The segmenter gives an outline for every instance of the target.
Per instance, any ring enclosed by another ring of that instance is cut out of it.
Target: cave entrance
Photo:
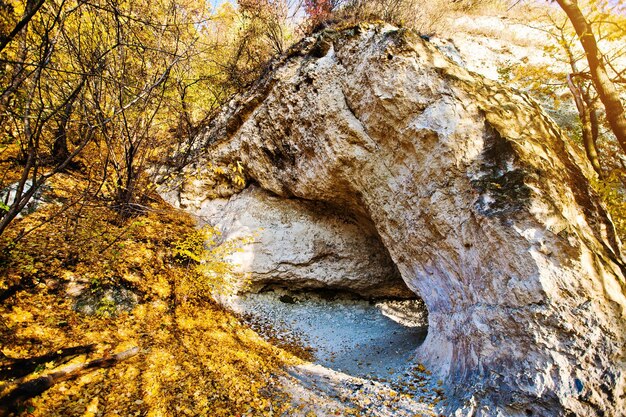
[[[427,332],[428,314],[423,301],[407,287],[373,223],[366,213],[350,213],[346,208],[319,202],[283,198],[255,186],[251,186],[226,202],[205,202],[204,218],[222,231],[224,239],[235,239],[257,230],[255,241],[230,257],[241,275],[247,277],[245,290],[224,303],[245,318],[253,328],[277,345],[308,348],[310,354],[304,359],[353,376],[388,378],[401,373],[411,364],[417,348],[424,340]]]

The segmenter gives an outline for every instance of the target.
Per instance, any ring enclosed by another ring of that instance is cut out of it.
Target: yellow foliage
[[[255,241],[253,236],[242,237],[221,241],[221,232],[210,225],[206,225],[190,233],[183,239],[175,242],[174,253],[178,260],[190,268],[196,281],[191,283],[190,287],[196,292],[217,295],[224,295],[233,291],[236,283],[242,281],[243,277],[234,271],[233,265],[228,258],[235,253],[241,251],[242,247]]]
[[[611,216],[614,226],[615,224],[616,231],[622,242],[626,240],[626,196],[623,189],[623,184],[620,179],[620,171],[612,171],[607,177],[602,180],[592,180],[591,184],[603,201],[607,210]]]
[[[123,221],[110,209],[94,203],[69,209],[53,218],[12,248],[0,268],[0,292],[25,277],[32,280],[35,285],[17,293],[0,304],[0,345],[2,353],[9,357],[26,358],[72,346],[97,344],[96,353],[75,358],[70,364],[102,357],[108,352],[120,352],[134,346],[140,347],[140,354],[111,368],[93,371],[74,380],[61,382],[24,405],[33,417],[98,415],[111,416],[151,415],[156,416],[191,415],[221,416],[250,415],[288,415],[289,399],[275,393],[272,389],[284,363],[295,363],[297,359],[266,342],[209,298],[204,279],[196,270],[227,271],[229,267],[224,257],[251,240],[243,239],[223,244],[216,229],[208,228],[194,230],[192,220],[155,198],[146,214],[131,221]],[[130,286],[139,296],[139,303],[129,312],[116,312],[113,305],[103,305],[101,314],[85,315],[73,310],[74,300],[65,291],[78,283],[88,292],[99,287]],[[37,224],[59,208],[50,206],[20,220],[8,235]],[[61,176],[55,184],[57,190],[84,186],[68,176]],[[192,263],[175,262],[175,251],[188,258]],[[14,385],[5,383],[0,389],[0,397]],[[32,378],[53,371],[43,366]]]
[[[213,174],[211,179],[214,183],[214,188],[223,187],[229,188],[234,186],[234,189],[238,191],[246,187],[246,183],[243,166],[240,160],[234,163],[230,163],[226,165],[222,165],[208,164],[208,171]]]

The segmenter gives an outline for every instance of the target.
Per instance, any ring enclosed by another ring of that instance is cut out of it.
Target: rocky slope
[[[370,220],[407,286],[424,299],[429,311],[429,333],[417,354],[448,387],[450,415],[555,415],[614,416],[626,414],[624,263],[611,221],[588,185],[592,170],[533,100],[456,66],[431,44],[411,33],[388,26],[362,25],[339,31],[328,30],[300,43],[245,95],[235,98],[200,136],[202,147],[196,160],[173,185],[177,203],[204,200],[212,192],[213,182],[196,175],[208,161],[227,164],[242,161],[248,181],[283,198],[322,202],[350,215]]]

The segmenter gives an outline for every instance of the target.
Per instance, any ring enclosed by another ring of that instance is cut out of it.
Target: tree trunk
[[[569,88],[573,96],[578,111],[581,124],[583,145],[588,159],[599,177],[602,178],[603,176],[597,152],[596,144],[598,133],[597,119],[591,98],[583,90],[581,85],[575,83],[572,76],[568,74],[567,79]]]
[[[604,66],[602,54],[600,52],[594,35],[591,26],[588,22],[578,6],[577,0],[556,0],[560,7],[564,10],[575,29],[586,55],[593,83],[597,91],[599,97],[605,108],[607,120],[623,151],[626,152],[626,112],[616,89],[609,77]]]
[[[45,2],[45,0],[28,0],[21,20],[16,24],[12,31],[5,36],[0,36],[0,52],[12,41],[15,36],[21,32],[35,15]]]
[[[6,358],[4,362],[0,367],[0,379],[4,381],[13,378],[21,378],[34,372],[38,366],[45,363],[58,361],[69,356],[74,356],[93,352],[95,348],[94,344],[78,346],[68,348],[64,348],[36,357],[12,359],[12,358]]]
[[[64,161],[69,157],[70,153],[67,144],[67,119],[62,119],[59,123],[58,127],[55,132],[55,138],[53,143],[52,152],[52,158],[54,163],[60,163]]]

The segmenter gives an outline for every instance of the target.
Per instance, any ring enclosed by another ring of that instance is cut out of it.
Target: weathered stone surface
[[[298,200],[287,200],[271,194],[257,187],[252,186],[228,199],[202,199],[195,196],[196,201],[186,200],[182,202],[188,211],[199,217],[200,221],[216,226],[227,240],[254,235],[256,241],[231,257],[236,270],[250,278],[252,292],[267,286],[286,287],[292,290],[303,289],[329,288],[351,291],[364,296],[387,297],[407,297],[416,296],[406,286],[370,221],[364,218],[344,213],[340,210],[323,204]]]
[[[461,69],[416,35],[390,27],[362,26],[353,29],[319,34],[285,57],[246,95],[236,98],[201,136],[205,147],[191,172],[209,159],[226,163],[241,160],[248,178],[281,197],[321,201],[371,220],[408,286],[421,294],[429,310],[429,335],[418,351],[421,359],[449,385],[450,412],[459,415],[617,416],[626,414],[624,264],[611,222],[589,185],[590,167],[563,139],[559,130],[532,99]],[[330,45],[325,54],[311,53],[322,40]],[[190,192],[189,184],[181,176],[180,195]]]
[[[51,190],[49,186],[43,185],[35,192],[29,202],[17,216],[18,219],[39,209],[44,204],[52,202],[54,200],[49,195]],[[19,183],[15,182],[4,189],[0,190],[0,202],[9,207],[15,203],[15,199]],[[32,186],[32,180],[27,180],[24,185],[24,193],[29,191]]]

